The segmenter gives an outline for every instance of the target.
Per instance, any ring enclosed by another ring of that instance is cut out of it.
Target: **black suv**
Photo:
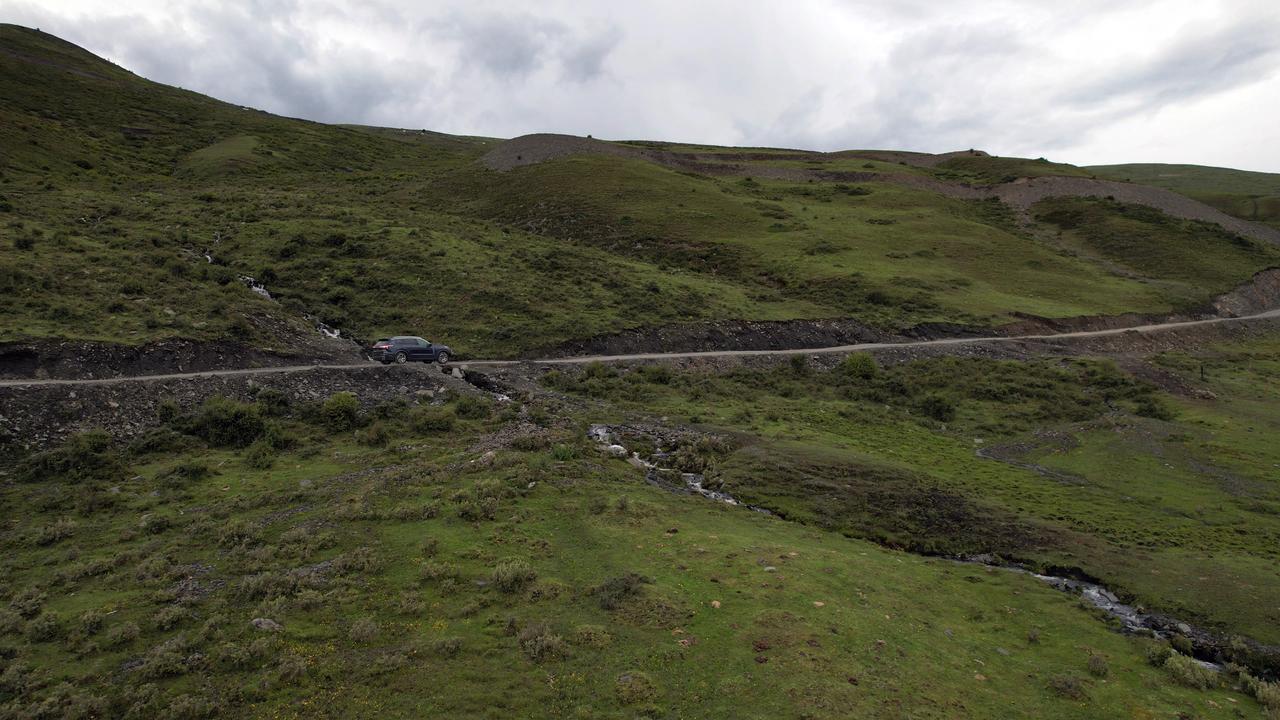
[[[447,363],[453,352],[445,345],[435,344],[417,336],[397,336],[391,338],[378,340],[367,351],[369,358],[387,364],[394,362],[401,364],[412,361]]]

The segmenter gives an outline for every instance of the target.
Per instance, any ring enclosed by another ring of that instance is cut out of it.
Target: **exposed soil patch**
[[[643,328],[570,341],[554,347],[529,353],[526,357],[562,357],[580,355],[607,355],[652,352],[693,352],[722,349],[729,350],[774,350],[813,347],[828,347],[859,342],[875,342],[885,339],[884,335],[854,320],[844,319],[765,321],[734,320],[702,323],[686,323],[650,328]]]

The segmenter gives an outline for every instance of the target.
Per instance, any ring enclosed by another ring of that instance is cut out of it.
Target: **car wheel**
[[[442,365],[448,363],[450,358],[449,353],[445,352],[440,352],[437,356],[437,362]]]
[[[400,352],[395,355],[395,362],[398,364],[403,364],[407,362],[407,354],[403,352]]]

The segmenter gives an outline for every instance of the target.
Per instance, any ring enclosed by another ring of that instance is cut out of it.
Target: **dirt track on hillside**
[[[768,350],[725,350],[671,353],[641,353],[527,360],[479,360],[456,363],[460,368],[507,367],[525,365],[574,365],[601,362],[624,362],[772,356],[815,355],[919,349],[932,350],[1012,343],[1025,345],[1029,343],[1117,337],[1144,337],[1152,334],[1225,324],[1272,320],[1280,317],[1280,308],[1243,317],[1215,318],[1129,327],[1059,333],[1004,336],[966,337],[896,342],[871,342],[827,347]],[[112,385],[137,382],[153,382],[191,378],[205,378],[302,372],[324,369],[343,370],[378,367],[370,362],[337,365],[307,365],[216,370],[212,371],[93,379],[25,379],[0,381],[0,387],[36,387],[90,385]]]
[[[490,169],[505,172],[516,168],[576,155],[604,155],[646,160],[683,172],[722,176],[746,176],[801,182],[811,180],[846,182],[887,182],[925,190],[960,199],[998,199],[1023,213],[1040,200],[1060,196],[1113,198],[1118,201],[1148,206],[1182,219],[1211,222],[1244,237],[1280,244],[1280,230],[1234,217],[1192,199],[1162,188],[1100,179],[1051,176],[1019,179],[1013,182],[986,187],[947,182],[922,175],[903,173],[857,172],[737,164],[745,161],[815,159],[830,157],[863,157],[901,162],[920,167],[931,167],[950,157],[973,155],[970,151],[940,154],[857,151],[831,154],[799,151],[774,154],[756,152],[724,153],[682,153],[558,134],[536,134],[519,137],[502,143],[484,155],[480,162]]]

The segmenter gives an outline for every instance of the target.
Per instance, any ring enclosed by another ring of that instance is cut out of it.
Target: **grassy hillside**
[[[147,81],[46,34],[4,25],[0,30],[0,291],[1,339],[85,339],[137,344],[170,336],[286,347],[321,321],[362,339],[395,333],[425,334],[472,356],[507,356],[620,329],[726,319],[853,318],[887,331],[931,321],[996,325],[1021,312],[1057,317],[1133,311],[1159,313],[1202,301],[1272,261],[1264,254],[1223,256],[1224,267],[1201,277],[1167,276],[1162,261],[1118,271],[1108,260],[1042,241],[1012,213],[995,202],[965,202],[901,184],[752,178],[716,174],[714,158],[784,177],[788,168],[897,173],[967,183],[1081,170],[1038,161],[960,155],[930,169],[857,154],[824,155],[782,150],[632,144],[696,158],[713,174],[676,170],[629,157],[570,157],[499,173],[475,162],[499,141],[414,130],[330,126],[273,116]],[[244,276],[266,284],[272,301],[252,291]],[[1156,223],[1152,248],[1167,228]]]
[[[1215,350],[1212,387],[1232,399],[1227,407],[1177,403],[1104,365],[934,360],[883,370],[856,358],[828,372],[798,365],[721,374],[594,368],[543,382],[591,402],[567,404],[541,391],[502,405],[464,392],[414,408],[387,406],[362,411],[348,398],[290,404],[266,392],[252,405],[214,401],[188,413],[166,412],[156,430],[124,450],[86,436],[17,465],[0,493],[15,522],[5,522],[0,617],[0,713],[7,717],[417,717],[425,712],[452,717],[988,717],[1013,713],[1058,718],[1262,715],[1241,674],[1206,673],[1164,644],[1114,632],[1072,598],[1030,577],[885,548],[1004,552],[1095,572],[1146,602],[1274,642],[1276,593],[1274,487],[1240,496],[1185,473],[1210,441],[1240,448],[1230,468],[1245,477],[1279,459],[1266,443],[1241,444],[1236,390],[1260,377],[1241,357],[1269,345]],[[660,413],[703,423],[673,460],[787,519],[656,489],[627,461],[606,458],[584,433],[587,422],[644,420]],[[1057,461],[1088,480],[1066,484],[971,454],[975,435],[994,445],[1042,423],[1077,423],[1081,442]],[[1091,469],[1090,454],[1107,443],[1160,443],[1178,454],[1175,469],[1134,465],[1121,483]],[[1152,419],[1174,407],[1187,421]],[[1171,494],[1168,471],[1187,486]],[[1175,590],[1192,581],[1204,595]]]
[[[1104,177],[1167,188],[1206,203],[1236,217],[1268,223],[1274,225],[1280,224],[1280,174],[1255,172],[1203,166],[1167,164],[1124,164],[1116,165],[1091,166],[1087,169]]]

